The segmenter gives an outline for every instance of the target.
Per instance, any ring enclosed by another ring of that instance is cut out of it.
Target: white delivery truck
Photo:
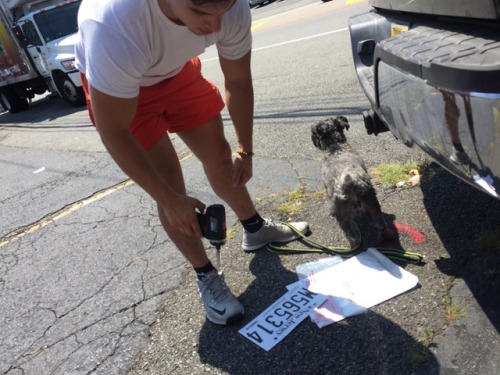
[[[85,105],[85,100],[79,73],[75,67],[74,47],[77,35],[77,15],[81,0],[39,0],[35,1],[23,0],[0,0],[0,104],[7,110],[12,113],[20,112],[28,108],[31,99],[46,92],[57,94],[74,107]]]

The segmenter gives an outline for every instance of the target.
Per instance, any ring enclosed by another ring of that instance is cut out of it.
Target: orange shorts
[[[204,78],[201,73],[201,63],[198,57],[188,61],[177,75],[152,86],[146,87],[140,87],[137,112],[130,126],[131,133],[146,151],[150,149],[168,132],[180,132],[189,130],[199,126],[211,120],[219,114],[224,107],[224,102],[218,89],[215,85]],[[86,97],[89,114],[92,122],[96,126],[89,97],[88,83],[85,76],[81,74],[82,82]]]

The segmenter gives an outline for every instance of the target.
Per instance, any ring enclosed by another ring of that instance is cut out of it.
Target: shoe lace
[[[264,221],[264,227],[269,228],[276,227],[276,223],[270,220],[266,219]]]
[[[208,280],[207,287],[208,292],[210,293],[214,301],[217,302],[223,299],[227,294],[227,288],[223,279],[222,275],[216,275],[214,276]]]

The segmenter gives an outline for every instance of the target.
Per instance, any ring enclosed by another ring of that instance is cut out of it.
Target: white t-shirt
[[[130,98],[138,95],[140,86],[151,86],[177,74],[186,62],[204,52],[207,46],[216,44],[219,54],[226,59],[237,59],[243,57],[251,48],[252,40],[250,31],[251,17],[248,0],[235,0],[235,4],[223,15],[220,32],[200,36],[193,33],[187,27],[175,24],[162,13],[157,0],[83,0],[78,14],[79,38],[75,48],[77,68],[84,74],[91,85],[102,92],[115,97]]]

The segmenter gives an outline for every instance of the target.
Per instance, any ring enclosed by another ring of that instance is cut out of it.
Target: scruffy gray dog
[[[360,245],[359,239],[353,227],[352,219],[356,209],[362,208],[369,216],[378,232],[377,242],[386,239],[395,239],[397,235],[395,229],[388,227],[384,219],[378,199],[365,165],[361,157],[350,147],[344,134],[344,129],[349,130],[348,118],[342,116],[321,121],[311,127],[311,137],[314,144],[318,149],[326,152],[322,163],[322,176],[330,202],[330,214],[336,218],[340,226],[346,235],[351,247],[354,248]]]

